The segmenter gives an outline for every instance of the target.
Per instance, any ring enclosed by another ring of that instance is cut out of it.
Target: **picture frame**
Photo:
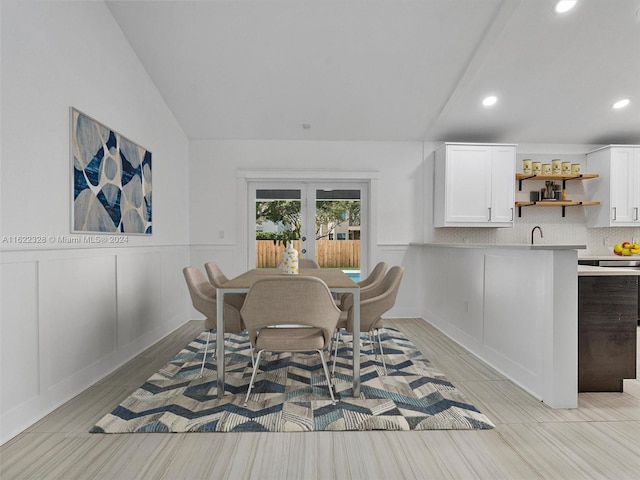
[[[71,126],[70,138],[72,187],[71,233],[85,233],[139,235],[152,235],[152,152],[73,107],[70,108]]]

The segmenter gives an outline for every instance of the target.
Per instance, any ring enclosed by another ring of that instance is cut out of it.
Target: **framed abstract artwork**
[[[152,153],[113,130],[72,107],[71,112],[72,209],[72,232],[83,232],[151,235],[152,231]]]

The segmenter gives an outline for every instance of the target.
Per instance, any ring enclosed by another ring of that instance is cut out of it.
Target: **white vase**
[[[283,254],[282,268],[285,274],[299,274],[298,259],[298,252],[293,247],[292,242],[288,242],[284,251]]]

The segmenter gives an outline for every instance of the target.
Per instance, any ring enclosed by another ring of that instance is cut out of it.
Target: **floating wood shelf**
[[[597,178],[600,176],[597,174],[588,174],[566,175],[536,175],[530,174],[516,173],[516,179],[518,182],[518,188],[520,192],[522,189],[522,181],[527,180],[536,180],[540,181],[551,180],[562,180],[562,188],[565,189],[566,187],[566,181],[571,180],[584,180]]]
[[[573,201],[565,200],[567,201],[558,200],[554,201],[550,200],[545,201],[541,201],[534,202],[528,201],[519,201],[514,204],[518,209],[518,216],[521,217],[521,208],[529,206],[538,207],[562,207],[562,216],[565,217],[565,207],[570,206],[595,206],[600,205],[600,202],[594,201]]]

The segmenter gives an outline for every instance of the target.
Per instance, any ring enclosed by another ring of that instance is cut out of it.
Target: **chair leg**
[[[334,342],[336,341],[338,332],[338,331],[337,327],[334,331],[330,340],[329,348],[328,350],[331,355],[332,350],[333,352],[334,346]]]
[[[255,367],[254,353],[252,345],[250,345],[250,354],[251,358],[252,368],[256,368]]]
[[[253,367],[253,370],[250,382],[247,393],[245,399],[244,405],[246,408],[248,401],[249,397],[258,368],[260,360],[261,354],[262,354],[264,350],[259,350],[261,351],[258,351],[257,357]]]
[[[328,387],[333,405],[337,404],[336,403],[329,375],[328,367],[323,354],[322,350],[317,350],[320,356],[327,381]]]
[[[333,358],[333,362],[331,376],[334,377],[335,375],[335,368],[337,356],[337,351],[338,347],[336,342],[336,344]],[[361,346],[360,351],[360,355],[363,355],[363,345],[362,340],[360,335],[353,334],[352,340],[354,343],[357,339]],[[372,339],[371,334],[369,334],[370,348],[372,353],[375,354],[375,350]],[[340,338],[342,338],[342,336],[339,332]]]
[[[340,342],[342,338],[341,330],[342,329],[338,328],[334,331],[334,335],[332,337],[329,349],[329,354],[331,354],[331,351],[335,349],[337,352],[337,346],[334,347],[335,344]]]
[[[341,336],[341,334],[340,330],[336,330],[335,335],[335,347],[333,356],[333,360],[331,376],[334,377],[335,375],[335,368],[337,357],[338,344],[339,344]],[[331,353],[331,347],[328,352]]]
[[[206,342],[204,354],[200,372],[200,377],[202,377],[206,360],[207,352],[210,341],[211,334],[211,330],[208,330],[207,342]],[[214,353],[215,355],[215,351],[214,349]]]
[[[380,330],[376,328],[376,333],[378,337],[378,341],[380,352],[381,357],[382,359],[384,375],[387,375],[386,363],[385,361],[383,349],[381,341]]]

